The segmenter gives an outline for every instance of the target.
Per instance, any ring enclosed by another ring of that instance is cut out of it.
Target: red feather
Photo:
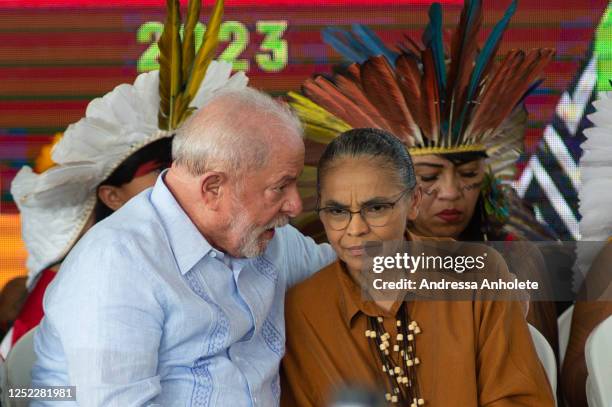
[[[423,127],[423,132],[426,137],[437,143],[439,137],[440,115],[440,104],[438,91],[438,87],[435,69],[432,49],[427,49],[422,54],[423,70],[423,74],[421,86],[422,102],[422,111],[424,120]]]
[[[395,66],[397,77],[397,81],[403,94],[407,105],[410,112],[419,126],[422,129],[424,120],[422,112],[421,91],[421,75],[416,58],[408,54],[402,54],[397,58]]]
[[[397,82],[393,71],[384,56],[377,56],[369,59],[362,65],[361,70],[362,86],[367,96],[387,123],[391,126],[390,130],[399,138],[409,145],[414,144],[414,139],[420,137],[420,132],[417,125],[409,111],[402,92]]]
[[[347,97],[353,101],[356,105],[360,107],[367,116],[375,123],[377,128],[385,129],[390,127],[389,125],[379,113],[377,109],[372,104],[365,94],[363,90],[358,83],[356,83],[352,80],[342,75],[338,75],[334,77],[335,83],[340,91]]]

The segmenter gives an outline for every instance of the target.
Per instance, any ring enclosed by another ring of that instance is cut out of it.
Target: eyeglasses
[[[333,230],[338,231],[346,229],[352,220],[353,215],[360,214],[361,218],[365,222],[371,227],[382,227],[387,225],[390,220],[395,206],[406,193],[412,191],[412,189],[406,189],[394,200],[390,202],[380,202],[368,204],[361,207],[359,211],[350,211],[349,209],[333,206],[329,206],[316,209],[322,221]]]

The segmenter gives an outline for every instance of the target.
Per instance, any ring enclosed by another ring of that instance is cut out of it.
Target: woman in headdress
[[[514,0],[479,51],[477,42],[482,20],[481,2],[466,0],[459,23],[452,39],[449,63],[444,53],[441,6],[435,2],[429,10],[430,21],[423,35],[423,46],[407,37],[398,53],[390,50],[365,26],[353,26],[353,33],[334,28],[324,31],[324,39],[344,55],[356,62],[329,78],[319,76],[304,82],[302,94],[290,93],[291,104],[303,121],[310,144],[310,164],[320,150],[315,145],[329,142],[340,132],[353,128],[368,127],[385,129],[400,138],[413,158],[418,182],[424,193],[419,215],[410,224],[411,231],[424,236],[446,237],[469,241],[541,240],[554,238],[547,229],[539,223],[511,187],[516,162],[523,147],[523,135],[528,120],[523,100],[540,83],[539,76],[554,54],[552,49],[513,50],[500,60],[495,57],[500,40],[516,7]],[[556,311],[553,303],[531,302],[528,320],[546,336],[554,350],[557,347]],[[542,279],[543,258],[536,248],[528,244],[514,244],[521,253],[510,266],[512,272],[524,278]],[[301,221],[306,224],[313,220],[312,213]]]

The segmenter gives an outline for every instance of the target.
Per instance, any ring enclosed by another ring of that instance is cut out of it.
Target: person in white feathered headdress
[[[140,74],[133,84],[121,84],[105,95],[90,102],[84,118],[69,126],[51,152],[52,166],[39,174],[27,165],[23,167],[12,182],[11,192],[21,213],[22,234],[27,250],[28,289],[30,293],[11,329],[0,346],[0,354],[6,355],[11,346],[23,335],[39,323],[43,315],[42,300],[46,288],[55,275],[60,263],[83,234],[94,224],[102,220],[140,192],[154,185],[159,172],[171,164],[171,142],[174,131],[193,111],[203,106],[219,89],[241,89],[247,86],[248,79],[242,71],[232,75],[232,64],[213,60],[223,8],[223,2],[218,0],[199,52],[194,51],[193,30],[188,31],[182,44],[179,39],[179,26],[176,22],[177,13],[169,13],[168,27],[160,40],[160,70]],[[198,22],[200,10],[191,7],[187,16],[188,24]]]
[[[581,185],[579,191],[579,209],[581,216],[579,225],[581,238],[577,245],[576,260],[574,267],[574,288],[577,292],[577,298],[573,311],[570,335],[561,371],[561,388],[570,406],[586,406],[588,402],[586,392],[587,370],[585,356],[585,347],[588,336],[598,325],[612,315],[612,274],[610,268],[612,261],[612,218],[610,210],[612,203],[612,129],[612,93],[604,94],[593,104],[597,112],[587,116],[594,126],[584,131],[586,139],[582,144],[583,154],[580,160]]]

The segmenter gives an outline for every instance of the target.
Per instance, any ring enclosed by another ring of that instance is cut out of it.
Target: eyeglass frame
[[[364,222],[370,227],[376,228],[377,227],[383,227],[387,225],[388,221],[383,225],[371,225],[366,219],[362,211],[368,206],[363,206],[357,211],[352,211],[348,209],[340,209],[349,213],[349,218],[347,224],[342,228],[333,230],[337,231],[341,231],[347,229],[351,222],[354,215],[359,214]],[[413,192],[418,185],[418,184],[410,188],[407,188],[401,192],[397,199],[391,202],[380,202],[372,205],[390,205],[391,212],[393,211],[398,202],[408,193]],[[317,204],[316,212],[320,218],[320,212],[329,209],[334,209],[334,207],[330,206],[320,208]]]

